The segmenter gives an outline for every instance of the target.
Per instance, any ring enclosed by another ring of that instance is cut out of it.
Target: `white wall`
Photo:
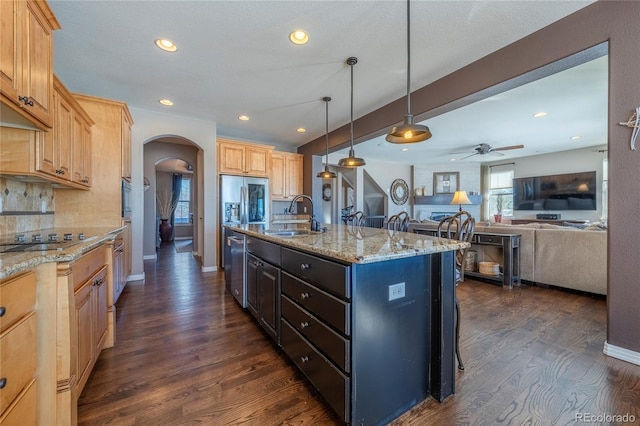
[[[433,173],[459,172],[459,184],[457,189],[480,194],[481,182],[480,163],[468,161],[469,162],[453,162],[441,164],[434,164],[424,165],[416,164],[413,168],[414,194],[416,188],[423,187],[426,191],[425,195],[433,195]],[[414,205],[412,217],[423,219],[429,219],[431,212],[455,212],[459,210],[459,205]],[[473,217],[477,219],[481,218],[481,205],[469,205],[462,208],[469,212]]]
[[[202,172],[199,176],[202,193],[202,199],[199,205],[200,214],[193,220],[199,222],[195,227],[200,236],[198,245],[202,245],[201,255],[203,271],[213,271],[217,269],[216,261],[217,257],[216,248],[217,226],[216,141],[216,123],[153,112],[137,108],[129,107],[134,123],[132,130],[132,274],[135,278],[144,278],[143,259],[143,214],[144,210],[143,185],[143,172],[144,168],[143,147],[146,142],[165,136],[176,136],[189,140],[195,144],[202,150],[197,162]]]
[[[385,209],[387,217],[405,211],[412,216],[412,206],[413,198],[411,166],[376,160],[365,159],[367,163],[364,168],[367,172],[385,192],[387,196]],[[403,179],[409,187],[410,196],[406,203],[402,205],[396,205],[392,200],[390,194],[392,182],[396,179]],[[359,185],[358,188],[359,191],[358,198],[363,205],[362,196],[363,185]]]
[[[573,211],[569,210],[555,211],[514,211],[514,217],[518,219],[535,219],[537,213],[560,213],[562,219],[599,221],[602,215],[602,195],[603,159],[607,157],[607,152],[601,153],[598,149],[606,149],[606,146],[601,146],[535,156],[517,158],[513,160],[514,177],[527,177],[591,171],[596,171],[597,196],[596,201],[598,209],[594,211]],[[495,161],[487,165],[500,164],[505,162]]]

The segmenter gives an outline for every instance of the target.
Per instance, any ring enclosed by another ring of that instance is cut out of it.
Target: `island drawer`
[[[248,252],[252,253],[258,257],[271,263],[276,266],[280,266],[281,260],[280,246],[276,244],[265,241],[257,238],[247,237],[246,243]]]
[[[322,355],[285,320],[281,320],[281,329],[282,333],[281,340],[283,350],[304,374],[327,402],[339,416],[345,424],[350,421],[350,378],[344,375],[329,361]]]
[[[319,289],[300,280],[285,272],[281,273],[281,291],[301,306],[314,314],[341,333],[346,336],[350,336],[350,304],[343,301]]]
[[[335,332],[312,314],[300,307],[285,295],[281,296],[281,309],[282,317],[288,321],[295,329],[312,343],[324,354],[340,367],[344,371],[348,373],[350,369],[349,361],[350,357],[350,342]]]
[[[34,308],[36,298],[36,278],[34,272],[29,272],[1,283],[0,284],[0,332],[5,330]]]
[[[350,292],[349,279],[350,267],[337,263],[283,247],[282,250],[282,267],[291,273],[303,278],[308,281],[332,293],[346,298],[350,298]]]

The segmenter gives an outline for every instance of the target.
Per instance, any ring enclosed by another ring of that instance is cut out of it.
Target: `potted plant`
[[[172,230],[172,225],[168,222],[177,205],[177,200],[173,200],[173,191],[162,190],[164,191],[157,191],[156,196],[156,203],[159,216],[161,220],[159,231],[162,242],[167,242],[171,240]]]
[[[494,218],[496,223],[501,223],[503,204],[503,194],[497,194],[496,199],[496,214],[494,214]]]

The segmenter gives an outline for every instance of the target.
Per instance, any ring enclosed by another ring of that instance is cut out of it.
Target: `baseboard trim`
[[[216,266],[213,266],[209,267],[203,267],[201,268],[201,272],[214,272],[218,271],[218,267]]]
[[[640,365],[640,353],[623,348],[612,345],[605,341],[604,346],[603,353],[608,356],[609,356],[628,362],[638,365]]]
[[[144,272],[140,274],[133,274],[128,276],[127,278],[127,282],[132,281],[133,281],[145,280],[145,274]]]
[[[157,259],[157,254],[152,254],[154,255],[145,255],[143,256],[143,260],[152,260],[156,261]]]

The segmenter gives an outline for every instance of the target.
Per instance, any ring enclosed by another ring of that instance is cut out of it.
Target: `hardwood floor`
[[[156,262],[145,262],[146,282],[129,282],[117,304],[117,331],[115,347],[103,351],[78,403],[78,419],[80,425],[230,425],[334,425],[335,418],[296,369],[259,329],[252,317],[241,309],[225,290],[223,272],[201,273],[191,253],[177,253],[173,246],[163,244]],[[578,415],[633,415],[633,423],[640,423],[640,367],[604,356],[602,352],[606,334],[606,306],[604,300],[557,290],[524,286],[510,291],[491,284],[467,279],[457,290],[462,312],[461,350],[466,370],[457,374],[456,393],[441,404],[430,398],[394,421],[392,425],[459,424],[488,425],[500,424],[513,425],[529,424],[550,425],[575,423]],[[596,422],[600,424],[624,424],[614,418]]]

